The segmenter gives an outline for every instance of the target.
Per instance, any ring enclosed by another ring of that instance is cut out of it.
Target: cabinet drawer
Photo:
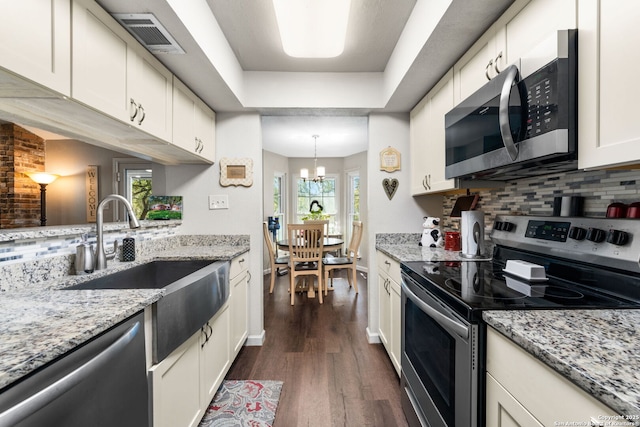
[[[400,263],[384,253],[380,251],[377,251],[377,259],[378,269],[383,272],[387,274],[396,281],[400,282]]]
[[[544,425],[552,425],[559,420],[570,420],[578,422],[584,422],[589,426],[590,416],[598,420],[598,416],[615,415],[615,412],[546,365],[505,337],[491,328],[487,328],[487,372],[497,381],[538,420]]]
[[[230,270],[229,274],[230,280],[232,280],[244,271],[248,269],[248,253],[240,255],[235,258],[231,261]]]

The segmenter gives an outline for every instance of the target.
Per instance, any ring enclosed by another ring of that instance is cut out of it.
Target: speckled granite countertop
[[[640,360],[638,328],[640,321],[640,310],[555,310],[525,311],[487,311],[483,313],[484,320],[491,326],[526,350],[537,358],[622,415],[640,415]]]
[[[429,248],[420,246],[416,243],[410,244],[393,244],[377,243],[376,248],[389,256],[399,262],[422,261],[434,262],[439,261],[472,261],[471,259],[461,257],[459,252],[446,251],[442,248]],[[490,253],[486,258],[478,259],[473,259],[473,261],[490,260]]]
[[[108,269],[83,276],[67,276],[47,283],[32,290],[26,289],[2,293],[0,299],[0,390],[35,369],[42,366],[157,301],[163,296],[164,290],[61,290],[62,288],[157,259],[204,259],[229,260],[249,250],[249,244],[244,245],[184,246],[177,249],[155,252],[134,262],[126,263],[110,261]]]

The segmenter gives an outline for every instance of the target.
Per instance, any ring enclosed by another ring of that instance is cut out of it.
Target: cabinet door
[[[633,0],[610,2],[598,0],[579,0],[579,11],[579,91],[580,107],[578,111],[579,159],[579,168],[596,168],[617,165],[638,163],[640,159],[640,123],[637,119],[635,102],[640,95],[640,87],[632,83],[632,78],[626,77],[640,66],[640,56],[635,49],[628,48],[640,44],[640,3]]]
[[[390,333],[391,337],[390,354],[392,362],[399,376],[400,375],[401,369],[401,331],[402,327],[401,318],[401,290],[400,285],[393,280],[390,280]]]
[[[174,75],[173,84],[173,138],[172,143],[190,152],[194,152],[196,148],[195,127],[195,95],[179,80]]]
[[[71,17],[70,4],[68,0],[54,0],[46,2],[39,0],[21,0],[4,5],[0,18],[0,66],[6,69],[67,96],[70,96],[71,74],[70,70],[71,64],[70,54],[71,46]]]
[[[543,425],[530,413],[490,375],[486,374],[486,425],[498,427],[543,427]]]
[[[129,93],[130,101],[138,105],[138,110],[132,122],[133,127],[137,126],[150,134],[169,142],[172,140],[172,103],[173,91],[172,74],[151,55],[145,52],[138,52],[135,56],[135,68],[128,73],[129,81]]]
[[[248,287],[249,275],[246,270],[238,276],[232,280],[231,287],[230,304],[231,316],[230,349],[231,353],[230,358],[233,360],[243,346],[248,334]]]
[[[124,121],[129,121],[130,101],[128,95],[128,71],[137,59],[135,53],[131,50],[122,34],[123,28],[117,28],[111,17],[94,2],[82,0],[75,0],[73,4],[72,25],[73,29],[72,46],[72,97],[77,100],[115,118]]]
[[[155,427],[197,426],[200,420],[201,409],[200,405],[201,401],[199,389],[200,379],[200,333],[194,335],[186,342],[161,362],[150,369],[153,403],[153,426]]]
[[[379,290],[378,294],[379,298],[379,335],[381,341],[389,353],[390,345],[390,295],[388,290],[389,288],[389,280],[386,275],[379,273],[378,276],[378,286]]]
[[[230,365],[229,337],[230,317],[230,313],[229,306],[225,306],[204,328],[200,343],[200,367],[201,373],[200,404],[202,408],[206,408],[211,401],[216,391],[223,380],[226,373]]]
[[[457,104],[472,94],[492,78],[496,76],[494,60],[498,57],[496,45],[495,29],[491,28],[468,50],[454,66],[455,91],[454,94],[455,103]],[[505,58],[500,58],[501,62],[499,66],[503,65]]]
[[[195,105],[195,134],[199,141],[200,146],[197,149],[196,153],[206,159],[213,161],[215,160],[215,114],[208,106],[198,99],[197,98]]]
[[[453,72],[451,69],[417,107],[412,111],[410,124],[412,181],[412,195],[435,193],[445,191],[456,188],[456,181],[452,179],[445,179],[445,168],[446,164],[445,151],[445,114],[453,108]]]

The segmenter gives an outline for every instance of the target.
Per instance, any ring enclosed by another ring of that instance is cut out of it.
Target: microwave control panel
[[[536,72],[523,80],[525,86],[527,97],[528,116],[526,124],[527,130],[526,138],[532,138],[559,128],[559,102],[558,98],[559,94],[558,81],[558,65],[556,60]]]

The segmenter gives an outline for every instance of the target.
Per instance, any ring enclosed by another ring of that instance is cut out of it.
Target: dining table
[[[323,242],[323,253],[337,252],[339,257],[341,255],[342,249],[344,243],[344,239],[333,237],[324,237]],[[279,250],[289,251],[289,243],[287,239],[277,240],[277,246]],[[315,291],[314,286],[310,286],[306,285],[307,292],[308,298],[315,298]]]

